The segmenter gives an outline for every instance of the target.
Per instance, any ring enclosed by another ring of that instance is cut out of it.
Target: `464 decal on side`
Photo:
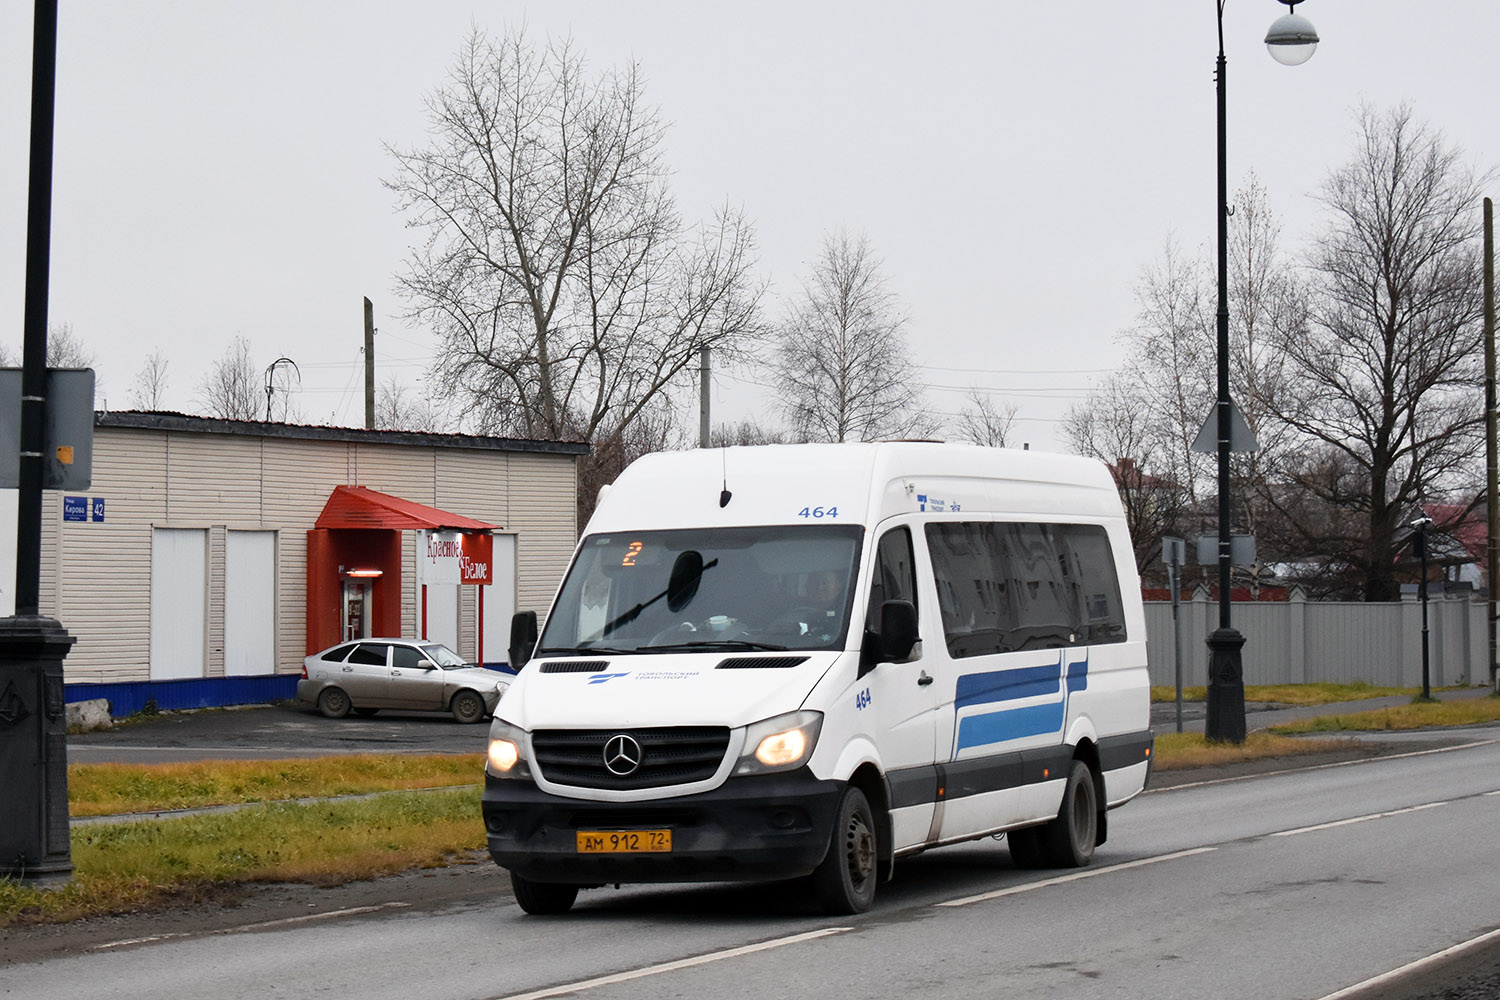
[[[823,506],[805,507],[798,512],[798,516],[807,519],[813,519],[838,518],[838,508],[834,506],[825,507]]]

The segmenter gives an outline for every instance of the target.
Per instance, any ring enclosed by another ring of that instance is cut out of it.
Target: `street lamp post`
[[[1409,523],[1414,533],[1413,542],[1420,559],[1419,597],[1422,613],[1421,642],[1422,670],[1422,701],[1431,701],[1430,684],[1428,599],[1428,531],[1433,524],[1432,518],[1424,515]]]
[[[1230,503],[1231,405],[1229,390],[1229,328],[1227,290],[1227,237],[1229,212],[1227,187],[1225,59],[1223,35],[1224,0],[1216,0],[1219,49],[1216,66],[1217,114],[1217,276],[1218,300],[1216,321],[1217,385],[1216,416],[1217,441],[1219,626],[1207,639],[1210,655],[1205,735],[1209,740],[1242,743],[1246,735],[1241,651],[1245,638],[1231,626],[1231,508]],[[1319,41],[1311,23],[1293,11],[1299,0],[1280,0],[1290,10],[1273,23],[1265,39],[1270,54],[1284,65],[1297,65],[1309,58]]]

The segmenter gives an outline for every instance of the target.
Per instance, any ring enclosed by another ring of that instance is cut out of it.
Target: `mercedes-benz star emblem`
[[[642,750],[637,740],[627,734],[617,734],[609,739],[604,745],[603,758],[606,768],[616,776],[627,776],[636,771],[642,760]]]

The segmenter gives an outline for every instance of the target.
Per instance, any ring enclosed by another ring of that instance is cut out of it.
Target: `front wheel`
[[[524,912],[533,915],[556,915],[568,912],[575,902],[579,886],[569,884],[537,882],[520,876],[512,872],[510,877],[515,899]]]
[[[1058,816],[1040,830],[1041,846],[1048,863],[1054,867],[1067,868],[1081,867],[1089,864],[1095,848],[1098,822],[1096,793],[1092,773],[1085,762],[1074,760],[1068,778]]]
[[[451,712],[457,723],[470,724],[480,721],[484,713],[484,704],[481,698],[473,691],[466,690],[458,692],[453,698],[450,707]]]
[[[878,858],[874,816],[866,797],[860,789],[850,786],[841,795],[827,855],[811,877],[817,898],[826,912],[837,916],[866,912],[872,905],[877,881]]]

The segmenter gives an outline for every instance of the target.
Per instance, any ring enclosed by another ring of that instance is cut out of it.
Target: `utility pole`
[[[700,352],[700,434],[699,447],[705,449],[710,447],[710,351],[709,347],[703,347]]]
[[[1489,664],[1489,681],[1492,689],[1500,694],[1500,683],[1497,679],[1497,607],[1496,596],[1497,576],[1500,572],[1500,497],[1500,449],[1497,444],[1496,363],[1493,236],[1493,206],[1490,197],[1483,200],[1483,265],[1484,313],[1487,482],[1487,561],[1486,569]]]
[[[375,378],[374,355],[374,335],[373,304],[366,296],[363,301],[364,307],[364,351],[365,373],[364,397],[365,407],[365,429],[373,429],[375,425]]]

